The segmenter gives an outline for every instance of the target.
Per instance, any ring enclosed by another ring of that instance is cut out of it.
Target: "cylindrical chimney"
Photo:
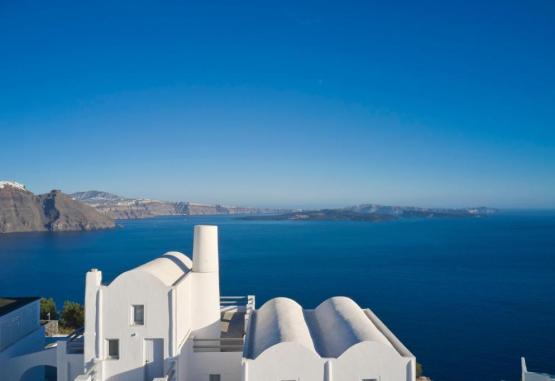
[[[218,259],[218,230],[217,226],[204,225],[196,225],[194,229],[193,258],[193,287],[192,294],[193,306],[191,310],[194,312],[192,316],[194,336],[198,338],[206,338],[210,339],[219,338],[221,329],[220,316],[219,268]]]
[[[196,225],[194,229],[193,256],[193,272],[206,273],[215,272],[219,272],[218,249],[218,227],[214,225]]]

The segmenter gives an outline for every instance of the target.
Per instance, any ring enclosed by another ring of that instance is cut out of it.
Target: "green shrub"
[[[421,364],[417,362],[416,363],[416,377],[421,377],[423,374],[423,369]]]
[[[40,303],[40,319],[45,320],[57,320],[58,318],[58,313],[57,311],[55,302],[54,302],[53,298],[41,298]]]
[[[65,301],[63,308],[60,315],[60,323],[63,328],[67,328],[76,329],[80,328],[84,326],[84,310],[83,306],[78,303],[70,301]]]

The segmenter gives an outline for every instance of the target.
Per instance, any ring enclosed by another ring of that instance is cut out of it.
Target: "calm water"
[[[212,223],[220,225],[220,250],[222,294],[233,295],[256,294],[258,306],[273,296],[289,296],[307,307],[313,307],[330,296],[345,295],[352,297],[361,305],[371,307],[416,356],[427,374],[436,380],[451,381],[519,379],[519,356],[527,356],[529,368],[555,373],[555,212],[549,213],[507,213],[482,219],[409,220],[379,223],[349,222],[262,222],[242,221],[227,217],[172,217],[120,222],[124,226],[116,230],[85,233],[48,233],[0,235],[0,294],[53,296],[60,306],[64,299],[83,301],[84,272],[93,267],[103,270],[104,280],[109,281],[121,272],[151,259],[168,250],[191,252],[193,224]]]

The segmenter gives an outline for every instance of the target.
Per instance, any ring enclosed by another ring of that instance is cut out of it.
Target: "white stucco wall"
[[[410,381],[415,379],[412,372],[414,359],[401,357],[392,347],[375,342],[362,342],[351,347],[338,358],[322,358],[298,343],[290,342],[282,342],[266,350],[255,359],[245,359],[244,381],[268,381],[293,380],[310,381],[314,380],[339,381],[359,381],[363,379],[374,379],[382,381]]]
[[[84,371],[84,355],[82,354],[67,353],[67,345],[65,341],[58,341],[56,348],[56,353],[57,381],[74,381],[75,378]]]
[[[3,350],[0,354],[0,380],[15,380],[19,381],[22,375],[31,368],[38,366],[47,365],[56,366],[56,347],[48,352],[43,350],[44,346],[44,332],[41,326]],[[36,376],[40,375],[42,370],[38,369],[34,372]]]
[[[190,306],[192,312],[191,317],[194,332],[192,333],[198,338],[217,338],[220,334],[220,303],[219,280],[219,275],[217,272],[213,273],[198,273],[192,272],[192,283],[193,285],[191,295],[192,304]]]
[[[412,371],[411,363],[414,359],[402,357],[390,346],[375,342],[362,342],[351,347],[336,359],[330,359],[331,376],[330,380],[337,381],[347,381],[367,379],[374,379],[382,381],[410,381],[414,380],[414,375]]]
[[[324,365],[325,361],[312,351],[299,343],[293,342],[282,342],[267,349],[254,359],[246,359],[244,372],[245,381],[265,381],[288,380],[304,380],[308,381],[317,380],[319,381],[324,379]]]
[[[164,339],[164,358],[167,359],[170,351],[170,290],[156,278],[141,272],[130,271],[119,276],[108,286],[102,286],[101,341],[100,359],[105,359],[103,371],[106,380],[110,380],[113,375],[117,375],[117,381],[138,380],[144,378],[144,339]],[[144,305],[144,326],[134,326],[131,322],[131,305]],[[106,339],[119,339],[119,359],[107,359]]]
[[[193,347],[193,338],[189,337],[182,347],[177,359],[178,363],[177,381],[207,381],[210,374],[217,374],[221,375],[223,381],[241,381],[242,367],[242,352],[194,352]]]
[[[175,321],[176,323],[175,328],[176,344],[175,349],[176,351],[183,345],[184,341],[190,333],[192,325],[192,317],[191,304],[192,294],[193,274],[189,273],[174,287],[175,309]]]
[[[194,381],[198,380],[200,381],[204,380],[209,381],[209,374],[220,374],[222,381],[241,381],[241,362],[242,352],[197,352],[191,354],[189,363],[190,365],[186,372],[188,376],[188,380]]]

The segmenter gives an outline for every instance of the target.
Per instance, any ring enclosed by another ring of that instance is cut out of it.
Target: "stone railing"
[[[239,338],[197,338],[193,338],[193,352],[242,352],[244,344],[244,336]]]

